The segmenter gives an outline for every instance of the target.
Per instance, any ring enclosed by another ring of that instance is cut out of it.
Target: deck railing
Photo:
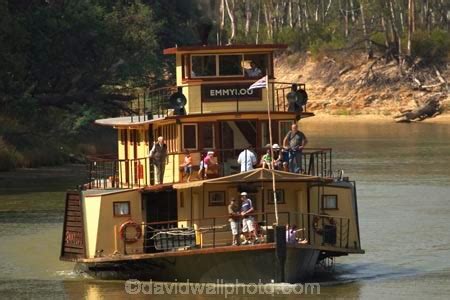
[[[178,90],[178,86],[169,86],[136,93],[134,100],[130,102],[129,112],[131,118],[131,122],[139,122],[148,120],[157,117],[165,117],[173,114],[173,110],[169,103],[170,96]],[[292,83],[280,82],[271,82],[269,83],[271,94],[269,97],[273,99],[271,110],[273,112],[287,112],[289,107],[286,96],[291,90]],[[229,109],[224,108],[224,112],[244,112],[249,110],[247,109],[243,109],[241,103],[248,101],[242,100],[237,97],[235,101],[226,101],[231,105],[225,106],[229,108]],[[191,84],[188,86],[180,87],[183,94],[186,94],[187,88],[197,87],[201,87],[201,84],[195,85]],[[205,102],[201,101],[199,111],[193,112],[203,114],[205,111]],[[306,89],[305,84],[301,83],[296,83],[300,89]],[[203,83],[203,85],[207,85],[210,83]],[[247,83],[250,86],[252,82]],[[261,99],[264,101],[267,99]]]
[[[147,157],[132,159],[112,159],[102,158],[96,159],[91,156],[87,166],[89,176],[88,180],[84,187],[88,189],[125,188],[137,188],[155,185],[156,181],[155,176],[154,164],[151,159]],[[191,180],[197,180],[227,176],[240,172],[240,164],[237,163],[237,158],[239,154],[243,149],[214,149],[216,164],[212,167],[206,175],[203,171],[199,173],[199,165],[193,165],[192,171]],[[302,169],[301,173],[308,175],[323,177],[333,177],[332,160],[332,148],[307,148],[303,150],[302,159]],[[169,184],[182,182],[187,180],[187,176],[184,176],[182,167],[180,167],[180,163],[183,158],[183,153],[169,153],[167,160],[168,163],[165,168],[165,174],[170,174],[171,180],[162,182]],[[201,161],[206,154],[206,151],[192,151],[191,156],[196,154],[200,156]],[[259,164],[265,149],[256,149],[256,152]]]
[[[175,251],[232,246],[232,235],[228,216],[220,216],[202,219],[176,220],[159,222],[141,223],[144,241],[143,245],[124,243],[123,254]],[[279,212],[279,225],[285,226],[287,243],[293,245],[328,246],[346,249],[356,245],[349,242],[350,232],[350,218],[319,214],[292,212]],[[254,244],[274,243],[274,232],[272,224],[275,220],[275,215],[271,212],[253,214],[255,226],[255,233],[258,239]],[[134,229],[130,230],[126,227],[124,236],[135,236]],[[294,234],[289,234],[292,229]]]

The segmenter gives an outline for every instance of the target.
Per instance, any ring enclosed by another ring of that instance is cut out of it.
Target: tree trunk
[[[264,12],[266,24],[267,34],[269,40],[273,40],[273,31],[272,14],[271,7],[269,7],[269,3],[266,1],[265,0],[264,7]]]
[[[225,0],[225,4],[230,21],[231,30],[231,34],[228,41],[228,44],[233,44],[235,40],[236,36],[236,30],[237,26],[236,22],[237,22],[235,11],[235,0]]]
[[[305,16],[304,20],[305,28],[306,32],[309,32],[309,20],[308,5],[306,0],[305,0],[304,5],[305,3],[304,8],[304,18]]]
[[[251,7],[250,0],[246,0],[245,3],[245,15],[246,19],[245,26],[245,37],[247,37],[249,33],[250,29],[251,20],[252,16],[252,12]]]
[[[414,31],[414,12],[415,14],[414,7],[414,0],[408,0],[408,28],[407,47],[407,55],[410,56],[411,56],[411,43],[412,35]]]
[[[366,50],[368,55],[368,59],[372,59],[373,57],[372,45],[367,32],[366,22],[365,17],[364,4],[364,0],[362,0],[360,1],[361,21],[365,42]],[[413,0],[409,0],[411,1]]]
[[[258,44],[259,44],[259,37],[260,23],[261,7],[261,0],[258,0],[258,13],[257,17],[256,32],[255,43]]]
[[[292,0],[288,0],[288,17],[289,27],[292,28],[294,27],[293,10]]]

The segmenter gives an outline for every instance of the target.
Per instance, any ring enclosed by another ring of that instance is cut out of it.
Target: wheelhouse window
[[[268,75],[272,75],[269,54],[247,54],[245,55],[244,56],[244,62],[245,76],[248,77],[258,78],[259,77],[265,76],[268,71]]]
[[[205,77],[216,76],[216,56],[214,55],[196,55],[191,57],[191,77]]]
[[[338,209],[338,202],[337,195],[323,195],[322,198],[322,208],[325,209]]]
[[[130,216],[130,202],[128,201],[121,201],[119,202],[113,202],[113,212],[114,216]]]
[[[183,149],[188,150],[195,150],[198,148],[197,145],[197,125],[195,124],[183,124]]]
[[[219,76],[242,76],[243,74],[242,61],[243,59],[242,55],[219,55]]]
[[[268,53],[252,53],[248,54],[237,53],[233,54],[210,54],[206,55],[198,54],[186,54],[182,56],[182,70],[183,78],[191,78],[232,77],[239,77],[247,79],[254,78],[259,78],[267,74],[273,77],[273,68],[271,62],[271,55]]]

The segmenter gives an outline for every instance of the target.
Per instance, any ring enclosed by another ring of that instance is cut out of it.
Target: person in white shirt
[[[252,167],[257,163],[257,159],[256,156],[253,151],[251,151],[252,146],[250,144],[248,147],[239,154],[237,161],[241,166],[241,172],[244,172],[255,169]]]

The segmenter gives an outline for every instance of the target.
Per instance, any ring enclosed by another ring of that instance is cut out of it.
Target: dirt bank
[[[275,66],[278,81],[287,82],[299,82],[306,83],[307,91],[309,95],[308,109],[320,114],[344,116],[348,115],[352,116],[367,115],[385,116],[386,120],[390,120],[403,109],[413,109],[419,107],[433,95],[439,94],[445,115],[450,113],[450,100],[447,90],[447,84],[439,85],[440,81],[437,71],[442,79],[449,83],[450,75],[450,67],[445,66],[433,67],[400,75],[398,64],[394,61],[387,63],[383,60],[368,60],[361,54],[355,54],[344,56],[314,58],[307,54],[286,54],[276,59]],[[447,122],[450,117],[435,118],[436,122]],[[420,85],[415,80],[420,81]]]

